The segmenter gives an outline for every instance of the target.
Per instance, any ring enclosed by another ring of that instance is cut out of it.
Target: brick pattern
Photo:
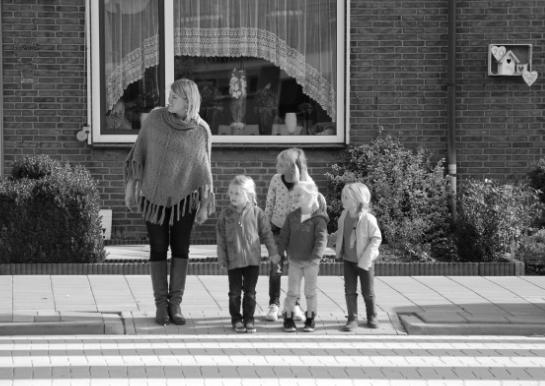
[[[4,0],[2,6],[4,73],[4,133],[5,173],[9,174],[12,162],[23,155],[45,153],[61,160],[85,165],[97,180],[105,208],[113,208],[113,237],[116,242],[146,242],[146,234],[140,217],[123,208],[122,162],[128,152],[127,148],[93,148],[77,141],[75,135],[87,119],[85,40],[85,0]],[[350,72],[351,144],[364,143],[376,135],[379,125],[387,132],[400,137],[405,144],[412,147],[423,146],[433,150],[439,158],[447,155],[447,0],[400,1],[396,0],[351,0],[350,39]],[[458,172],[461,179],[470,177],[521,178],[544,153],[543,147],[545,99],[543,76],[530,88],[519,78],[487,77],[487,48],[489,43],[533,43],[533,68],[541,73],[545,67],[545,54],[542,47],[545,31],[545,6],[538,1],[500,2],[490,9],[488,0],[458,1],[457,44],[457,134]],[[219,205],[225,202],[224,193],[229,180],[237,173],[247,173],[257,180],[259,202],[263,206],[269,179],[275,171],[275,156],[281,148],[214,148],[213,165]],[[328,164],[339,159],[340,151],[318,148],[307,149],[312,175],[324,190],[326,186],[323,174]],[[214,239],[214,219],[194,231],[194,240],[203,243]]]
[[[405,1],[353,1],[351,3],[351,106],[352,142],[359,143],[366,141],[375,134],[378,126],[383,126],[386,131],[400,137],[408,146],[424,146],[435,151],[438,156],[446,156],[447,116],[447,39],[448,27],[447,0]],[[545,154],[543,149],[545,113],[544,82],[539,80],[530,88],[518,77],[488,77],[487,48],[490,43],[512,44],[517,43],[533,44],[533,69],[543,72],[545,60],[542,44],[545,34],[545,5],[536,1],[500,2],[490,9],[488,1],[457,1],[457,125],[456,130],[458,173],[461,178],[482,177],[505,179],[519,179]]]

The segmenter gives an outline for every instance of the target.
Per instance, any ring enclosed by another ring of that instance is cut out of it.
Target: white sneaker
[[[300,306],[296,304],[293,312],[294,316],[293,319],[297,321],[305,321],[306,319],[305,313],[302,310]]]
[[[268,311],[266,315],[265,314],[265,319],[268,321],[276,321],[278,320],[278,316],[279,308],[276,304],[271,304],[268,309]]]

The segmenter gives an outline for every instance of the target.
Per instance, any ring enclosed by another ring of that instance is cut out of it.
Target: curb
[[[33,317],[24,315],[21,317],[14,315],[12,322],[4,322],[0,323],[0,336],[13,335],[117,335],[122,335],[126,334],[124,321],[119,314],[108,314],[96,313],[98,314],[67,312],[69,313],[58,313],[59,318],[51,318],[54,320],[45,321],[38,316]]]
[[[510,262],[472,263],[397,263],[379,262],[375,263],[375,276],[519,276],[524,274],[525,267],[523,262],[518,261]],[[106,275],[146,275],[150,273],[149,263],[146,259],[137,261],[114,261],[95,263],[10,263],[0,264],[0,275],[89,275],[93,274]],[[190,261],[188,267],[188,275],[225,275],[225,270],[215,261],[194,261]],[[325,261],[320,263],[320,276],[343,276],[343,261]],[[269,275],[269,262],[260,262],[260,275]]]
[[[499,323],[493,320],[486,322],[472,322],[450,323],[429,323],[424,321],[416,314],[404,314],[400,313],[398,316],[404,328],[408,335],[492,335],[533,336],[537,335],[541,336],[545,335],[545,324],[541,323]]]

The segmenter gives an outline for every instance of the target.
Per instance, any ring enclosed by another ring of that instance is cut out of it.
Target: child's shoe
[[[279,309],[278,305],[274,304],[269,305],[269,306],[267,314],[265,315],[265,319],[268,321],[277,321],[278,319],[278,315]]]
[[[304,332],[314,332],[315,330],[315,318],[314,311],[311,315],[306,318],[304,326]]]
[[[350,332],[356,330],[358,326],[358,322],[357,319],[352,319],[354,320],[348,320],[345,325],[340,329],[345,332]]]
[[[242,321],[238,321],[234,323],[233,324],[233,330],[237,333],[245,333],[246,331],[246,329]]]
[[[296,325],[293,318],[293,313],[291,313],[289,318],[286,313],[284,316],[283,328],[285,332],[296,332]]]
[[[378,323],[376,319],[376,317],[370,317],[367,320],[367,324],[365,325],[369,328],[374,329],[378,328]]]
[[[245,324],[245,329],[246,333],[255,333],[256,331],[255,325],[253,320],[251,321],[247,321]]]
[[[305,321],[306,319],[305,314],[302,310],[299,304],[296,304],[293,311],[293,319],[297,321]]]

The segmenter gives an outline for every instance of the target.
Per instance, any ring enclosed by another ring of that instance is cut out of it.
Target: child
[[[344,209],[338,220],[338,229],[336,233],[336,257],[344,260],[345,299],[347,304],[348,318],[346,325],[342,327],[342,331],[352,331],[358,327],[357,314],[357,281],[359,277],[363,297],[366,306],[367,328],[377,328],[374,293],[374,274],[373,263],[379,254],[379,247],[382,240],[381,233],[374,215],[369,212],[371,195],[369,189],[362,183],[356,182],[345,185],[342,191],[341,200]]]
[[[253,333],[257,330],[254,325],[254,315],[256,303],[256,288],[259,272],[259,266],[261,258],[261,240],[266,245],[270,256],[278,260],[277,249],[269,224],[263,211],[257,206],[255,184],[252,178],[242,175],[237,175],[229,184],[228,193],[230,204],[222,210],[217,223],[217,243],[218,261],[220,265],[227,268],[229,285],[229,309],[233,329],[238,333]],[[240,312],[242,291],[244,291],[244,298],[242,302],[242,316]]]
[[[294,196],[297,209],[288,215],[280,234],[278,246],[280,254],[287,252],[289,264],[288,273],[288,292],[285,300],[284,331],[289,332],[295,332],[294,311],[296,301],[299,296],[301,281],[304,277],[305,282],[304,291],[307,309],[304,332],[312,332],[315,328],[315,319],[317,312],[317,281],[320,260],[323,256],[327,242],[327,227],[328,217],[319,201],[320,194],[314,182],[308,181],[300,181],[294,188]],[[271,260],[275,262],[276,258]]]
[[[312,181],[308,174],[306,157],[302,149],[295,148],[292,148],[281,151],[277,156],[277,173],[271,179],[267,195],[265,213],[270,223],[276,242],[287,215],[296,208],[295,202],[293,196],[293,188],[296,183],[300,181]],[[271,264],[271,268],[269,276],[269,309],[264,319],[271,321],[277,321],[279,312],[282,268],[282,260],[277,264]],[[296,320],[304,320],[304,315],[300,307],[298,301],[294,310]]]

